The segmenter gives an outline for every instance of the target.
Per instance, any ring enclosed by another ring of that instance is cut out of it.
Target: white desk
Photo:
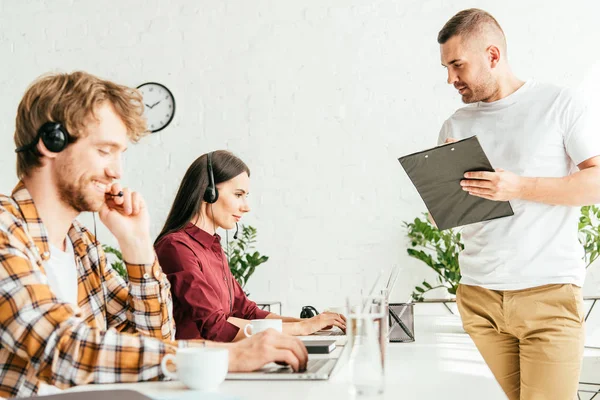
[[[462,331],[459,318],[455,316],[417,316],[415,327],[415,343],[390,343],[387,352],[386,378],[385,393],[376,399],[459,399],[463,400],[474,399],[496,400],[506,398],[470,338]],[[255,400],[274,399],[278,398],[287,400],[306,399],[352,399],[348,391],[347,372],[345,368],[328,381],[226,381],[219,387],[219,393],[242,399]],[[70,389],[70,391],[121,389],[132,389],[156,398],[173,399],[179,398],[200,400],[204,398],[198,393],[187,391],[180,382],[148,382],[146,383],[106,385],[89,385]]]

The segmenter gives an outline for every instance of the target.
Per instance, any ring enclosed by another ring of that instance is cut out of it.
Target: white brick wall
[[[0,191],[6,193],[15,185],[13,142],[14,119],[18,103],[29,82],[46,71],[82,69],[135,87],[146,81],[159,81],[172,89],[178,105],[174,121],[166,130],[147,138],[127,152],[125,182],[145,194],[151,211],[153,236],[158,232],[185,169],[202,152],[228,147],[246,161],[252,170],[252,212],[245,221],[258,228],[259,250],[272,258],[257,270],[247,288],[255,300],[282,300],[285,313],[297,315],[304,303],[322,307],[341,304],[344,295],[354,288],[370,286],[374,270],[400,263],[405,269],[393,297],[404,301],[414,285],[430,275],[428,269],[405,255],[405,235],[400,225],[425,209],[395,158],[435,144],[440,124],[461,104],[454,90],[445,84],[445,70],[441,67],[436,36],[443,23],[459,9],[476,6],[492,11],[507,32],[512,65],[519,77],[577,86],[597,58],[599,2],[587,0],[555,1],[331,0],[142,1],[0,0],[0,170]],[[115,243],[105,229],[99,228],[100,240]],[[599,275],[585,289],[598,292]]]

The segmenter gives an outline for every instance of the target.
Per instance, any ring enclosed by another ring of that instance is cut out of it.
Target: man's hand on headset
[[[129,188],[122,188],[119,183],[113,183],[106,186],[105,202],[99,211],[99,217],[102,222],[116,238],[122,251],[123,258],[127,263],[134,264],[151,264],[155,261],[155,256],[149,232],[149,215],[145,202],[140,193],[131,191]],[[123,196],[118,196],[119,192],[123,192]]]

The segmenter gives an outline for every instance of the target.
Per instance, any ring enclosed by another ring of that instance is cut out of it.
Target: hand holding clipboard
[[[514,215],[511,205],[506,201],[496,201],[469,194],[460,186],[466,172],[495,172],[483,150],[476,136],[450,143],[399,158],[399,161],[419,193],[436,224],[440,230]]]

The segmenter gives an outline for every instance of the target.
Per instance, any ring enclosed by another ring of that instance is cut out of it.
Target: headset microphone
[[[237,239],[238,237],[238,233],[239,229],[237,221],[236,224],[236,231],[233,237],[233,239]]]

